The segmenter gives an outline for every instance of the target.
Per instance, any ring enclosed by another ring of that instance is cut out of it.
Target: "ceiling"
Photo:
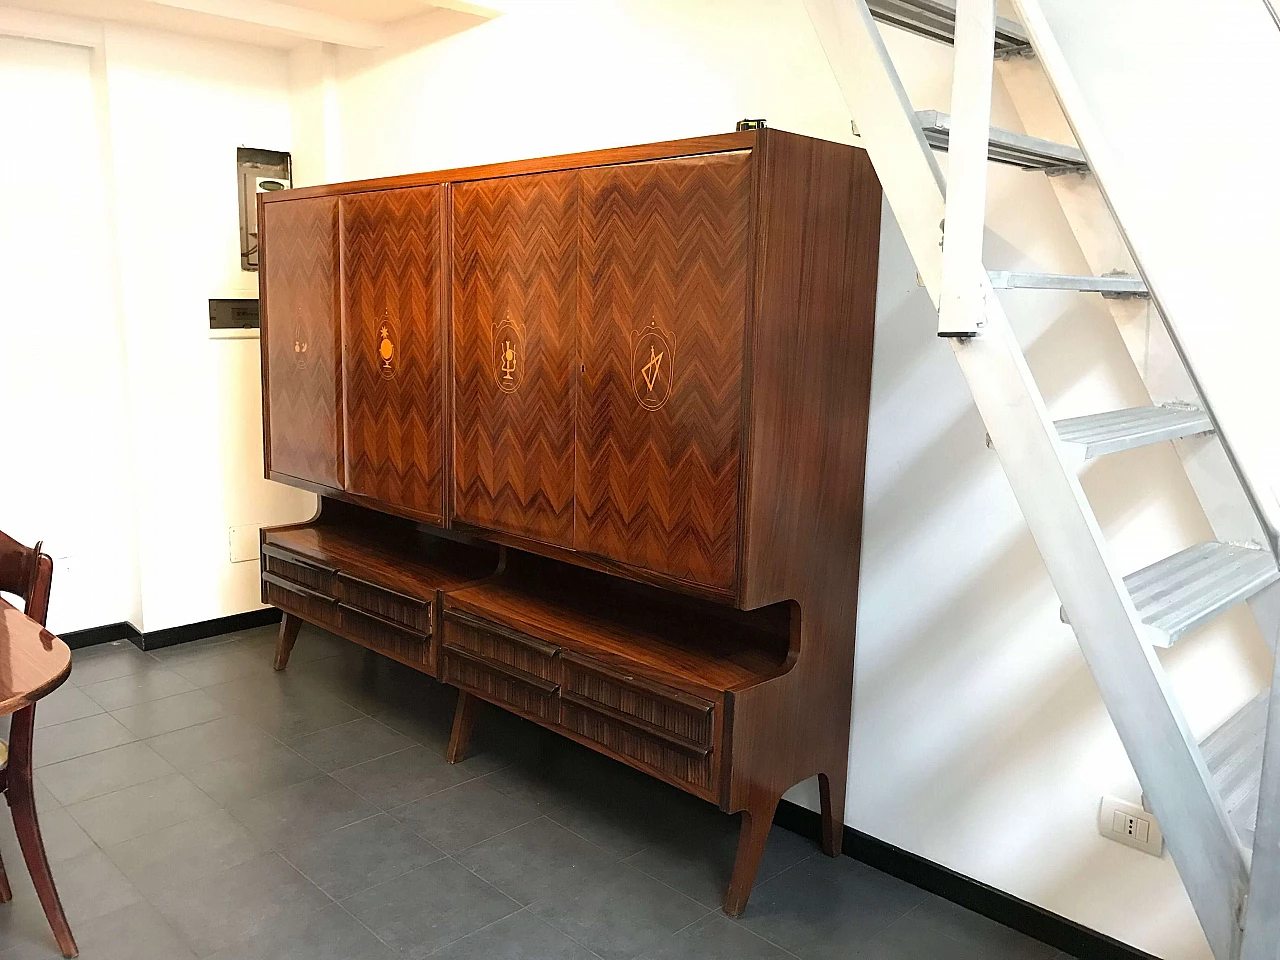
[[[402,22],[442,8],[489,18],[496,12],[468,0],[0,0],[0,20],[6,9],[131,24],[195,35],[234,40],[285,49],[316,40],[352,47],[375,48],[388,45]]]

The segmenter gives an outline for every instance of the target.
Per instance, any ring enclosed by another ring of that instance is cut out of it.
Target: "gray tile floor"
[[[250,960],[372,960],[431,957],[455,960],[820,959],[1061,960],[1065,955],[850,859],[824,857],[811,842],[775,827],[748,911],[731,921],[718,910],[734,852],[736,818],[494,709],[482,713],[471,758],[453,767],[443,761],[454,694],[429,679],[314,629],[305,628],[286,673],[271,671],[274,629],[254,630],[143,654],[125,642],[77,652],[71,681],[39,705],[36,750],[39,808],[57,882],[85,960]],[[57,957],[7,817],[0,817],[0,848],[16,893],[14,903],[0,906],[0,960]]]

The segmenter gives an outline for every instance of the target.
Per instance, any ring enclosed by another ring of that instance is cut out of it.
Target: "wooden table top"
[[[0,597],[0,716],[9,715],[49,694],[66,680],[71,670],[71,652],[63,641],[43,628]]]

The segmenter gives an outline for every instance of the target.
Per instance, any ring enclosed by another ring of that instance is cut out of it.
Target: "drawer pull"
[[[490,672],[502,674],[539,691],[548,696],[556,693],[560,684],[531,675],[509,665],[475,656],[469,652],[449,645],[445,645],[446,655],[471,663]]]
[[[710,702],[667,686],[649,681],[644,678],[617,672],[606,668],[598,661],[579,656],[567,651],[561,654],[563,659],[577,669],[603,677],[608,680],[632,688],[678,705],[683,708],[707,715],[712,712],[714,704]]]
[[[286,591],[295,593],[321,603],[332,605],[338,603],[335,599],[329,596],[268,572],[263,572],[261,576],[263,580],[276,586]]]
[[[422,609],[428,605],[430,601],[407,595],[378,584],[368,581],[348,573],[338,572],[338,576],[341,581],[349,581],[359,586],[369,590],[385,594],[404,604]]]
[[[426,639],[426,635],[410,628],[404,624],[381,616],[343,602],[338,602],[338,607],[341,612],[354,614],[375,622],[386,628],[421,639]]]
[[[335,568],[323,565],[309,559],[270,544],[264,544],[262,548],[263,554],[274,557],[283,561],[305,567],[329,576],[337,575],[339,571]]]
[[[561,650],[558,646],[513,630],[455,609],[446,609],[445,614],[446,618],[473,629],[491,633],[528,648],[548,658],[555,656]]]
[[[700,758],[706,758],[711,752],[710,748],[672,733],[640,719],[579,695],[569,690],[561,690],[561,699],[583,709],[603,716],[665,742],[675,748]]]

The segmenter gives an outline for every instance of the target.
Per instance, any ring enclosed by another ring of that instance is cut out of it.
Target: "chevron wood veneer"
[[[779,799],[792,785],[817,776],[826,853],[840,853],[848,766],[866,448],[882,194],[866,153],[854,147],[764,130],[266,195],[264,365],[269,476],[323,491],[321,514],[287,532],[264,531],[263,597],[284,609],[276,666],[285,667],[302,619],[314,622],[451,684],[460,690],[447,760],[462,759],[480,702],[492,703],[743,817],[738,850],[723,906],[733,916],[745,907]],[[300,305],[322,366],[289,366],[295,335],[278,318]],[[340,203],[341,389],[336,384],[334,205]]]
[[[582,408],[579,420],[575,547],[682,579],[730,591],[734,588],[738,545],[738,503],[743,357],[747,305],[751,156],[747,151],[590,169],[582,172]]]
[[[263,239],[262,343],[263,347],[264,410],[265,469],[326,487],[342,487],[342,436],[340,428],[340,348],[336,318],[338,271],[337,238],[337,199],[315,198],[286,205],[264,205],[261,233],[271,235],[270,247]]]
[[[576,391],[578,370],[578,175],[574,171],[466,182],[452,188],[452,324],[454,367],[454,516],[460,521],[569,548],[573,546]]]
[[[441,294],[442,290],[441,217],[445,191],[440,186],[359,194],[341,199],[343,292],[342,321],[346,490],[354,494],[392,504],[424,519],[444,522],[442,404],[444,395]]]

